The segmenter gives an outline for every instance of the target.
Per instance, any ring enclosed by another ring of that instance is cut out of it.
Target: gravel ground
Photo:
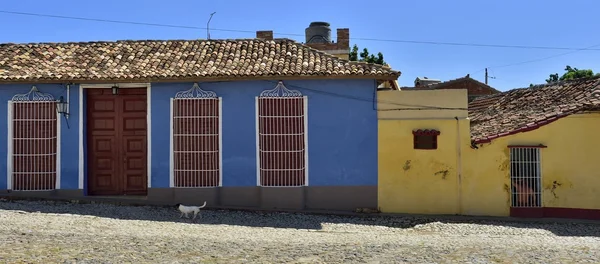
[[[600,224],[588,223],[523,223],[457,219],[414,217],[361,217],[204,210],[201,219],[192,222],[188,219],[179,219],[179,214],[174,208],[118,206],[103,204],[75,204],[60,202],[0,201],[0,263],[449,263],[600,263]]]

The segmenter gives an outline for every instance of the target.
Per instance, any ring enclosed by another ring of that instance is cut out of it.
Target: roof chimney
[[[349,29],[347,28],[338,28],[337,31],[337,35],[338,49],[348,49],[348,52],[350,47],[349,38]]]
[[[273,31],[257,31],[256,34],[256,38],[266,40],[273,40]]]

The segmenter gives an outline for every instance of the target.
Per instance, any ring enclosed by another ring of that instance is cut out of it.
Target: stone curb
[[[585,224],[600,224],[598,220],[558,218],[522,218],[512,217],[490,216],[447,215],[433,214],[428,215],[424,214],[388,213],[360,213],[349,211],[321,210],[274,209],[266,208],[255,208],[228,206],[219,206],[215,207],[207,206],[207,210],[241,211],[248,212],[279,213],[287,213],[317,215],[340,216],[365,217],[388,218],[417,218],[434,219],[440,221],[465,222],[481,221],[483,222],[487,221],[511,223],[530,223]],[[0,195],[0,201],[10,201],[14,200],[29,201],[47,201],[64,202],[76,204],[108,204],[120,206],[140,206],[171,207],[175,205],[134,199],[102,198],[89,198],[85,199],[77,198],[60,198],[38,197],[5,196]]]

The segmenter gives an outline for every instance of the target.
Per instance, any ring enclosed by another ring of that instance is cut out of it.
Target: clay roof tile
[[[348,61],[287,39],[277,40],[239,39],[237,40],[128,40],[108,42],[31,43],[21,44],[0,44],[0,79],[4,82],[51,80],[57,81],[86,80],[100,81],[107,80],[133,81],[139,79],[182,79],[200,76],[213,79],[249,79],[268,76],[341,77],[363,77],[396,80],[401,73],[386,66]]]

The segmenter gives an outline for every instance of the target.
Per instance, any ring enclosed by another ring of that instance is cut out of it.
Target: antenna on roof
[[[207,23],[207,39],[210,40],[210,36],[209,27],[210,22],[213,16],[216,12],[214,12],[210,14],[210,17]]]

